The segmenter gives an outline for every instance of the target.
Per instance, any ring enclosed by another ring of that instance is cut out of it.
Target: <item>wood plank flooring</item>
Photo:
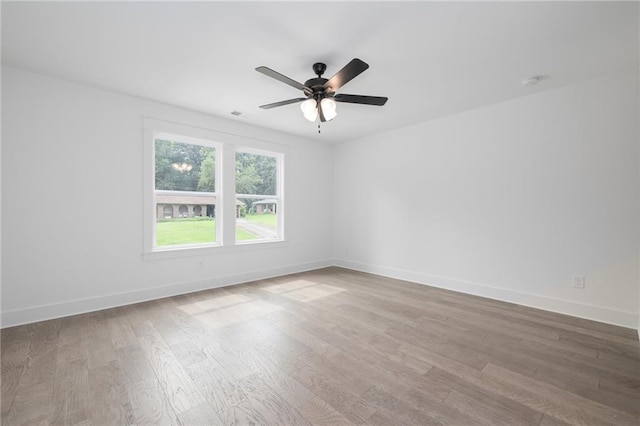
[[[272,424],[291,425],[640,425],[640,348],[637,331],[548,312],[338,268],[319,270],[6,329],[1,331],[1,417],[3,425],[147,425]]]

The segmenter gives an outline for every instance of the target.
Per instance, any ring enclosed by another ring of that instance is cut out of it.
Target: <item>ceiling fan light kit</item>
[[[336,102],[331,98],[323,98],[320,102],[320,107],[324,114],[325,120],[329,121],[337,116],[336,107]]]
[[[336,102],[381,106],[385,104],[388,98],[384,97],[358,95],[336,94],[336,91],[370,67],[369,65],[357,58],[355,58],[328,80],[321,75],[326,71],[326,65],[322,63],[315,63],[312,68],[317,77],[308,80],[302,84],[267,67],[263,66],[257,67],[256,71],[302,91],[305,96],[304,98],[296,98],[259,106],[263,109],[269,109],[290,104],[301,102],[301,111],[306,119],[313,122],[319,117],[321,122],[330,121],[337,116]]]
[[[301,105],[301,109],[305,118],[310,121],[314,122],[318,118],[317,101],[311,98],[304,101]]]

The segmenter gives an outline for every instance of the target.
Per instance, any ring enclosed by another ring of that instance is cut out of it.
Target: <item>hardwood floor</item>
[[[375,424],[380,425],[638,425],[640,412],[640,349],[636,331],[501,302],[337,268],[331,268],[1,330],[2,424],[163,425],[248,424],[319,425]]]

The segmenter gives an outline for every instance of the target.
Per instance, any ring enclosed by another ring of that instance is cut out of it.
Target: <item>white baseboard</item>
[[[327,260],[291,265],[212,278],[204,280],[187,282],[129,292],[76,300],[9,311],[3,311],[1,315],[1,328],[19,325],[85,313],[198,291],[222,287],[332,266],[337,266],[354,270],[460,292],[578,317],[626,327],[640,330],[640,319],[637,313],[620,311],[598,306],[579,303],[509,290],[461,280],[398,269],[365,264],[339,259]]]
[[[9,311],[2,311],[1,318],[2,328],[69,316],[121,306],[209,289],[217,288],[269,278],[328,267],[333,265],[331,260],[319,261],[285,266],[218,277],[197,281],[186,282],[123,293],[74,300],[66,302],[44,305]]]
[[[621,311],[594,305],[582,304],[570,301],[531,294],[465,281],[411,271],[366,264],[340,259],[334,259],[333,264],[340,267],[387,277],[431,286],[474,295],[540,309],[634,329],[640,326],[638,313]]]

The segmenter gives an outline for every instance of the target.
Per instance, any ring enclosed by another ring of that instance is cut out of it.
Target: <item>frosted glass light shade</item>
[[[305,118],[310,121],[315,121],[318,115],[317,107],[317,103],[315,99],[308,99],[301,104],[301,110]]]
[[[323,98],[321,101],[321,105],[324,116],[327,121],[331,120],[337,116],[336,105],[335,101],[333,99],[329,98]]]

